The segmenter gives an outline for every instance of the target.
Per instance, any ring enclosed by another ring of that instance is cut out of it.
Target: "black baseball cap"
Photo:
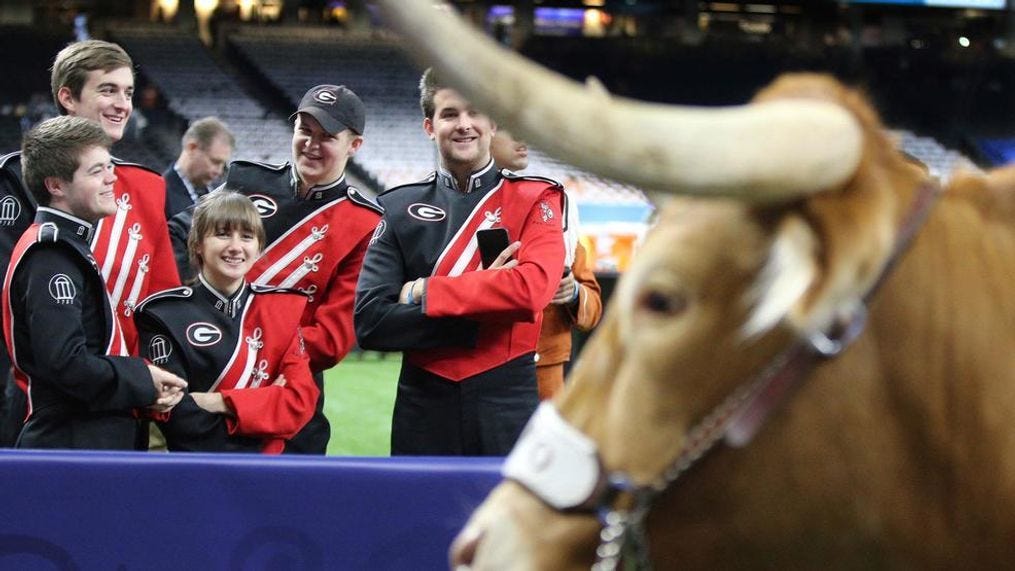
[[[329,134],[335,135],[347,128],[358,135],[362,135],[365,125],[365,106],[357,95],[344,86],[326,85],[319,85],[308,90],[301,100],[297,111],[290,116],[290,120],[294,120],[298,113],[306,113],[314,117]]]

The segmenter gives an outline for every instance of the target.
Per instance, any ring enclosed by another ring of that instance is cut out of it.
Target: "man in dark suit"
[[[193,122],[182,137],[181,152],[176,162],[162,174],[166,182],[166,219],[196,203],[198,198],[213,189],[212,183],[221,177],[233,151],[235,139],[228,126],[216,117],[206,117]]]

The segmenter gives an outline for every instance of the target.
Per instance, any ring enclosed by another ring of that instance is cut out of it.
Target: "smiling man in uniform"
[[[344,86],[325,84],[307,90],[293,116],[292,162],[277,165],[241,160],[232,162],[224,187],[248,195],[260,213],[267,237],[267,247],[248,275],[250,283],[298,289],[308,295],[309,300],[300,323],[315,380],[321,392],[314,417],[286,446],[285,453],[325,454],[330,436],[330,426],[323,412],[323,372],[338,363],[355,345],[352,314],[356,282],[369,239],[380,218],[381,209],[346,181],[346,164],[362,145],[365,125],[365,106],[356,94]],[[185,211],[172,219],[175,249],[185,248],[185,242],[178,239],[189,231],[191,214]]]
[[[496,170],[489,147],[497,125],[452,88],[442,84],[433,70],[426,70],[420,82],[424,132],[435,142],[439,157],[438,168],[427,180],[390,189],[378,197],[386,213],[372,240],[357,287],[356,332],[362,348],[404,352],[392,424],[392,455],[504,455],[510,450],[538,402],[534,359],[542,312],[554,294],[564,262],[561,216],[563,196],[559,185],[549,179],[526,177]],[[488,268],[482,267],[476,232],[494,228],[506,229],[511,243]]]

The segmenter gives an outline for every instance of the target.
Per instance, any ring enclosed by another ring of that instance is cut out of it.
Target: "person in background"
[[[151,293],[180,285],[165,219],[165,182],[159,174],[142,166],[120,161],[115,158],[114,213],[96,224],[91,246],[108,290],[112,307],[121,320],[127,349],[134,355],[137,350],[137,336],[132,317],[136,304]],[[56,55],[51,71],[51,92],[60,114],[86,118],[98,124],[114,143],[121,140],[133,110],[134,72],[131,57],[119,45],[99,40],[89,40],[69,44]],[[12,153],[0,159],[0,270],[7,267],[14,244],[35,217],[36,201],[22,181],[20,153]],[[8,380],[0,421],[0,427],[15,426],[15,434],[26,415],[25,395]]]
[[[148,408],[155,413],[167,413],[182,399],[185,380],[128,353],[120,322],[110,302],[98,262],[89,248],[98,222],[116,211],[114,184],[117,179],[109,152],[111,139],[97,124],[82,118],[63,116],[45,121],[24,136],[21,159],[24,180],[37,205],[35,220],[15,245],[5,276],[2,297],[5,347],[12,358],[15,379],[27,395],[27,418],[17,440],[17,448],[146,449],[147,436],[138,419],[138,409]]]
[[[213,189],[212,184],[220,178],[224,172],[235,146],[235,137],[224,122],[215,117],[206,117],[192,122],[182,137],[180,154],[174,164],[163,173],[166,184],[166,198],[165,215],[167,220],[184,209],[196,204],[198,199]]]
[[[601,287],[596,279],[586,251],[579,239],[578,209],[574,200],[565,192],[567,200],[566,218],[564,231],[565,253],[564,272],[551,302],[543,311],[543,319],[537,349],[536,370],[540,399],[551,399],[563,389],[565,363],[570,360],[572,351],[572,328],[588,333],[597,325],[602,315]],[[491,153],[496,164],[500,167],[519,172],[527,168],[529,162],[527,145],[501,126],[493,137],[491,144]]]
[[[336,365],[355,345],[352,314],[356,283],[369,240],[380,219],[382,209],[346,181],[346,164],[362,145],[366,121],[365,106],[356,94],[344,86],[324,84],[307,90],[293,116],[292,161],[278,166],[236,159],[231,165],[224,185],[251,198],[260,215],[265,229],[267,246],[247,276],[251,284],[297,289],[308,295],[308,302],[301,318],[302,331],[315,381],[321,392],[313,418],[286,446],[285,453],[325,454],[330,436],[330,425],[323,411],[324,402],[323,379],[324,371]],[[190,228],[191,211],[184,211],[171,220],[175,237],[180,235],[179,228]],[[173,246],[179,252],[184,246],[177,240]]]
[[[189,392],[160,427],[170,451],[212,451],[281,453],[290,439],[311,419],[320,393],[312,377],[299,322],[308,300],[304,294],[293,290],[248,284],[244,278],[264,247],[265,233],[257,210],[246,196],[221,189],[202,198],[196,208],[187,246],[199,272],[193,287],[180,287],[155,294],[139,304],[135,317],[141,340],[141,354],[151,362],[188,379]]]
[[[355,318],[357,335],[361,348],[404,352],[392,422],[391,451],[392,455],[504,455],[510,450],[538,403],[534,357],[543,309],[552,300],[564,262],[561,217],[563,198],[559,185],[546,179],[519,176],[497,170],[490,156],[490,142],[497,125],[452,88],[442,84],[433,70],[426,70],[420,82],[424,132],[437,144],[439,167],[427,180],[390,189],[378,198],[386,212],[372,238],[357,287]],[[511,242],[486,268],[482,267],[476,232],[492,228],[505,228]]]

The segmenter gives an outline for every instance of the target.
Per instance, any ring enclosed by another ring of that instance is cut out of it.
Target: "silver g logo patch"
[[[203,322],[198,322],[190,325],[186,331],[186,337],[188,342],[193,345],[201,347],[213,345],[223,338],[221,331],[215,326],[211,324]]]
[[[442,220],[446,217],[445,211],[438,207],[422,203],[414,203],[409,206],[407,210],[410,215],[415,218],[423,221],[434,222]]]
[[[251,201],[257,210],[261,218],[268,218],[274,215],[278,209],[277,203],[271,198],[267,196],[259,194],[254,194],[249,196]]]

